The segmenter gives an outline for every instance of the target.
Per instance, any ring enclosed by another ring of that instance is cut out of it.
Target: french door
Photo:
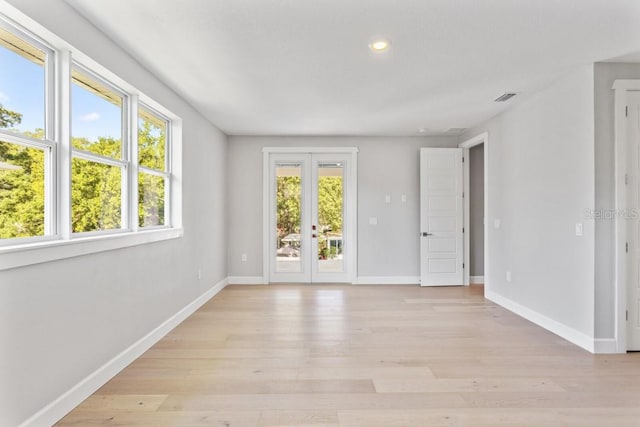
[[[333,282],[350,283],[355,279],[355,215],[356,201],[355,178],[355,149],[350,152],[265,152],[265,166],[268,170],[265,201],[268,212],[268,224],[266,224],[268,248],[265,252],[268,282],[325,283]]]

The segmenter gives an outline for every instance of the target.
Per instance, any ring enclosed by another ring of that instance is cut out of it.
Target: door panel
[[[432,286],[463,285],[463,205],[462,190],[463,186],[462,161],[462,149],[456,148],[422,148],[420,165],[421,218],[421,286]]]
[[[309,185],[310,178],[308,159],[297,155],[283,154],[271,159],[270,164],[270,208],[269,216],[271,241],[269,246],[270,270],[269,281],[274,282],[309,282],[311,277],[311,269],[309,263],[311,252],[311,240],[309,234],[305,232],[305,224],[310,221],[308,212],[309,198],[305,193],[304,188]]]

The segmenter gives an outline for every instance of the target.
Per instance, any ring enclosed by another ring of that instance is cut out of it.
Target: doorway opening
[[[264,283],[351,283],[355,280],[356,228],[356,149],[319,150],[299,149],[265,149],[264,190],[265,224]]]
[[[484,284],[484,174],[484,142],[473,147],[468,150],[469,176],[469,190],[468,194],[469,204],[469,227],[468,231],[469,237],[469,284]]]
[[[488,187],[489,165],[489,142],[488,133],[486,132],[459,144],[459,147],[463,149],[464,163],[464,225],[465,229],[464,238],[464,285],[483,284],[485,295],[490,293],[489,258],[489,200]]]

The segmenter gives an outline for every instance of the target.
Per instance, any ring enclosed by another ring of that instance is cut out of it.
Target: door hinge
[[[625,244],[625,252],[628,253],[629,251],[629,245],[627,241]]]
[[[628,311],[627,309],[625,314],[626,316],[626,321],[630,320],[628,318],[629,316],[628,315]]]
[[[462,193],[462,197],[463,199],[465,194],[463,191]]]
[[[465,264],[463,262],[462,266],[463,270],[465,268]]]
[[[466,162],[465,161],[464,155],[462,158],[462,163]]]
[[[628,117],[628,111],[629,107],[627,106],[625,106],[625,116]]]
[[[628,185],[628,174],[625,173],[625,185]]]
[[[462,233],[465,233],[465,229],[464,226],[462,229]]]

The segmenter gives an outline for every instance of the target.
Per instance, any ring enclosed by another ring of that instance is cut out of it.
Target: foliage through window
[[[168,121],[147,108],[140,107],[138,123],[138,158],[139,165],[138,188],[138,219],[140,227],[161,226],[165,224],[165,217],[166,183],[169,178],[168,167],[166,155],[167,147],[167,136]]]
[[[45,89],[46,65],[51,59],[42,49],[14,34],[0,27],[0,132],[5,132],[5,137],[0,133],[0,239],[25,238],[43,236],[48,232],[46,217],[50,210],[46,202],[46,195],[48,188],[47,169],[50,163],[50,154],[56,143],[45,140],[45,129],[47,109]]]

